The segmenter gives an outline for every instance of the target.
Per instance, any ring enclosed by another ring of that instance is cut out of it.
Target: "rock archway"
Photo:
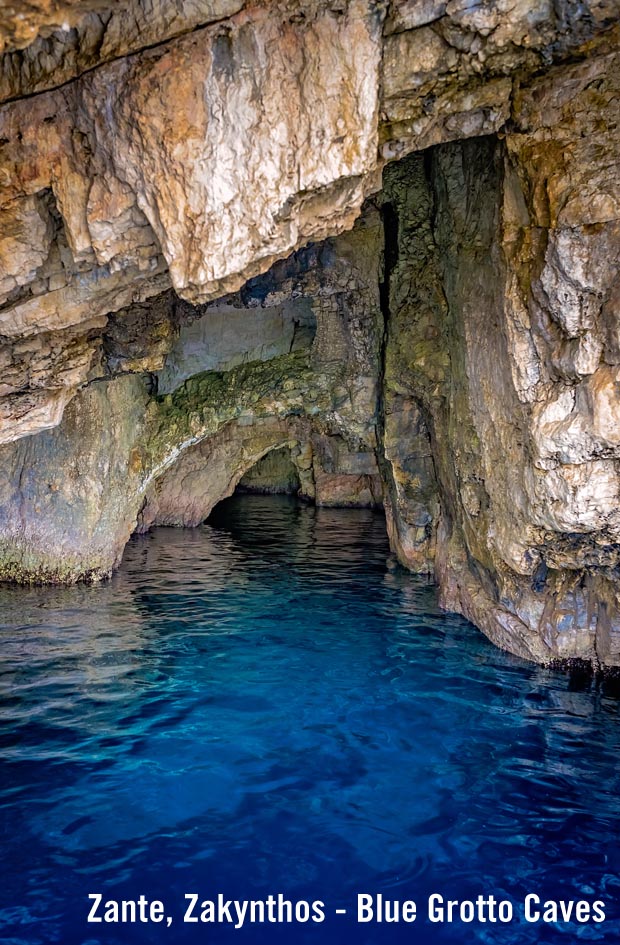
[[[0,561],[3,577],[26,582],[71,582],[81,579],[96,580],[110,574],[119,562],[125,545],[136,524],[137,518],[155,494],[154,485],[184,454],[204,442],[206,451],[225,450],[230,430],[271,428],[265,441],[257,433],[254,445],[245,444],[250,456],[248,467],[265,452],[289,438],[284,425],[278,433],[278,425],[288,417],[304,418],[309,412],[328,416],[333,396],[331,375],[314,373],[307,353],[297,353],[267,362],[252,362],[224,374],[211,372],[192,378],[173,393],[160,397],[151,396],[147,379],[133,375],[91,385],[70,403],[60,427],[0,449]],[[239,439],[239,473],[233,473],[234,485],[244,472],[243,437]],[[304,404],[307,390],[313,390],[310,412]],[[221,498],[229,486],[221,479]]]
[[[242,476],[235,491],[242,494],[281,495],[298,496],[301,489],[301,483],[295,454],[288,444],[266,454]]]
[[[232,495],[244,475],[269,453],[287,447],[298,460],[301,487],[305,495],[313,495],[313,480],[311,468],[310,424],[308,420],[294,417],[261,417],[236,420],[223,426],[216,434],[185,450],[179,458],[149,489],[138,522],[138,530],[143,531],[154,525],[195,526],[205,521],[216,504]]]
[[[185,449],[179,457],[148,489],[138,519],[138,532],[156,525],[167,525],[193,527],[205,521],[217,503],[231,496],[248,471],[269,454],[282,449],[288,449],[299,483],[299,496],[323,506],[354,507],[378,507],[382,505],[383,491],[375,454],[368,450],[350,450],[342,436],[328,434],[322,422],[307,416],[266,416],[247,414],[222,426],[216,433]]]
[[[156,306],[134,305],[120,319],[111,319],[104,345],[108,372],[152,371],[93,379],[67,406],[61,423],[54,428],[0,447],[0,578],[28,583],[97,580],[109,575],[120,562],[124,546],[134,530],[155,522],[193,524],[206,518],[209,506],[233,489],[245,470],[265,453],[290,440],[306,445],[300,473],[305,496],[325,505],[379,504],[382,497],[376,458],[378,374],[380,355],[379,263],[382,233],[378,211],[371,206],[353,232],[300,252],[216,304],[194,308],[163,295]],[[209,351],[223,323],[233,323],[239,336],[232,355],[226,345]],[[189,472],[193,462],[212,467],[216,479],[199,501],[198,474]],[[195,492],[187,502],[173,500],[179,489],[176,479],[194,476]],[[156,333],[158,356],[153,364],[147,339]]]

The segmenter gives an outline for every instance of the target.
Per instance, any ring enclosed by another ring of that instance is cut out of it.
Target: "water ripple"
[[[246,942],[338,943],[461,942],[525,945],[541,942],[620,941],[619,752],[618,703],[587,684],[575,689],[564,675],[533,667],[495,649],[468,623],[438,610],[434,590],[427,583],[392,566],[381,517],[371,512],[319,510],[287,501],[244,496],[220,509],[209,524],[190,532],[164,528],[130,542],[119,574],[104,587],[0,589],[0,746],[4,770],[0,798],[0,853],[8,869],[0,900],[1,931],[5,942],[125,943],[124,934],[94,935],[85,922],[86,893],[96,886],[129,898],[144,893],[182,904],[185,890],[258,899],[272,892],[351,905],[357,892],[382,892],[389,898],[424,900],[432,891],[458,898],[492,894],[520,903],[529,891],[551,898],[604,898],[611,916],[603,925],[532,926],[517,920],[498,931],[482,925],[416,926],[359,926],[331,921],[321,928],[252,927]],[[131,943],[162,941],[155,927],[131,927]],[[203,941],[193,928],[176,925],[174,942]],[[228,942],[226,929],[217,929],[207,940]]]

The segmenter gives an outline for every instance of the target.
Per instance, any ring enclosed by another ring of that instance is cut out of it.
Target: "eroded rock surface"
[[[193,309],[167,292],[153,306],[154,330],[147,330],[141,303],[112,324],[105,335],[98,376],[72,400],[59,427],[0,447],[0,568],[3,577],[25,582],[95,580],[111,574],[132,531],[156,525],[198,525],[217,502],[231,493],[244,474],[266,454],[285,445],[291,450],[299,476],[301,494],[320,505],[374,506],[381,503],[381,488],[375,456],[380,353],[379,265],[382,233],[379,212],[372,205],[354,231],[292,257],[220,304]],[[314,329],[297,345],[291,318],[282,319],[283,299],[294,291],[295,297]],[[257,332],[251,316],[264,326],[274,317],[282,337],[274,332],[263,360],[256,359]],[[222,308],[246,315],[236,320],[235,366],[231,366],[229,336],[222,336]],[[229,370],[204,370],[183,380],[177,372],[185,349],[190,366],[223,366]],[[171,337],[183,343],[183,328],[201,327],[190,350],[172,346]],[[171,369],[144,374],[145,359],[161,367],[167,349]],[[111,366],[137,372],[110,378]],[[159,379],[179,379],[157,391]],[[213,320],[213,334],[204,328]]]
[[[404,564],[419,568],[421,555],[432,554],[444,605],[463,612],[501,646],[539,661],[578,656],[605,666],[619,662],[620,616],[617,589],[619,554],[618,398],[613,337],[617,323],[618,259],[620,248],[614,181],[618,175],[616,58],[560,69],[522,94],[513,132],[501,143],[492,138],[440,148],[390,169],[385,195],[397,235],[398,252],[390,278],[390,317],[386,358],[385,441],[394,546]],[[419,529],[425,515],[428,534]],[[428,474],[429,452],[435,475]]]
[[[270,495],[288,495],[295,496],[299,495],[301,485],[299,473],[295,461],[301,453],[287,444],[268,453],[244,474],[238,483],[237,491],[246,493]]]
[[[0,12],[0,312],[0,576],[20,581],[98,579],[116,567],[130,531],[154,524],[195,525],[264,458],[286,450],[302,495],[318,504],[384,506],[392,550],[407,568],[436,575],[444,605],[464,613],[499,645],[536,661],[580,657],[600,666],[620,665],[620,360],[618,259],[620,247],[618,107],[620,4],[615,0],[580,3],[456,0],[280,0],[274,3],[233,0],[121,0],[117,3],[34,0]]]
[[[201,303],[234,290],[309,240],[319,240],[351,227],[367,194],[379,188],[383,162],[440,142],[503,130],[509,123],[528,75],[567,59],[601,59],[616,41],[617,0],[581,4],[496,0],[490,3],[353,0],[280,0],[276,3],[198,0],[180,6],[170,0],[74,3],[68,0],[8,6],[0,21],[0,98],[10,99],[0,109],[0,339],[5,346],[40,332],[54,332],[54,348],[74,348],[75,328],[105,317],[160,294],[171,285],[181,297]],[[85,349],[80,370],[60,376],[54,367],[13,387],[2,409],[4,442],[52,426],[60,420],[64,406],[93,375]]]

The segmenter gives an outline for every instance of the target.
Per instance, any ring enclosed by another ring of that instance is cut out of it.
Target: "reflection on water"
[[[565,676],[536,668],[495,650],[472,626],[438,611],[432,587],[390,565],[382,517],[370,512],[315,510],[287,499],[244,496],[220,506],[209,525],[193,531],[160,529],[129,544],[121,570],[107,586],[62,589],[0,589],[2,791],[0,795],[0,852],[8,870],[0,898],[3,940],[10,943],[227,942],[232,937],[249,942],[502,942],[511,945],[573,940],[620,942],[618,703],[592,688],[573,692]],[[462,925],[355,926],[332,911],[353,902],[357,892],[381,892],[392,898],[424,900],[433,891],[461,899],[492,894],[519,902],[531,891],[548,898],[602,898],[611,917],[601,926]],[[323,926],[251,926],[238,931],[181,924],[185,891],[255,899],[282,892],[295,899],[323,899],[330,907]],[[87,927],[86,894],[95,889],[126,899],[143,894],[169,902],[176,923],[167,935],[160,926]]]

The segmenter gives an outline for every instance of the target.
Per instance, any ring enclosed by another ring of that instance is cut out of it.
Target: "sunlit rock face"
[[[248,5],[241,0],[186,0],[181,4],[171,0],[90,0],[30,0],[27,4],[14,3],[0,12],[0,54],[2,58],[2,74],[0,78],[0,99],[4,101],[52,88],[71,80],[97,65],[166,41],[205,25],[232,16]]]
[[[524,78],[559,61],[602,55],[601,44],[612,43],[619,5],[613,0],[582,4],[497,0],[493,3],[354,0],[280,0],[274,3],[227,0],[87,2],[50,0],[12,5],[0,13],[0,169],[0,362],[11,366],[0,407],[0,443],[55,426],[76,390],[102,374],[98,357],[104,318],[173,288],[179,296],[199,304],[233,291],[295,249],[351,227],[366,196],[379,188],[383,163],[431,144],[504,130]],[[21,338],[46,337],[29,344],[52,352],[49,360],[39,354],[36,372],[23,368]]]
[[[259,463],[258,480],[285,454],[301,497],[321,505],[384,507],[392,550],[406,568],[436,576],[445,606],[463,612],[499,645],[537,661],[581,657],[603,666],[620,665],[618,598],[620,400],[618,141],[619,2],[422,0],[295,0],[89,1],[35,0],[0,11],[0,576],[19,581],[71,581],[104,577],[117,565],[130,532],[157,524],[195,525]]]
[[[8,346],[42,331],[54,332],[59,346],[66,332],[172,287],[188,300],[205,301],[235,289],[298,246],[351,227],[376,176],[381,16],[372,3],[353,0],[333,10],[329,4],[253,6],[239,15],[196,29],[197,4],[186,24],[189,34],[101,65],[57,89],[0,107],[1,182],[0,205],[0,258],[7,261],[0,284],[0,332]],[[42,371],[29,385],[35,392],[36,412],[28,418],[27,392],[19,386],[5,416],[4,439],[29,434],[59,421],[63,404],[92,376],[94,351],[81,334],[85,354],[71,376]]]

